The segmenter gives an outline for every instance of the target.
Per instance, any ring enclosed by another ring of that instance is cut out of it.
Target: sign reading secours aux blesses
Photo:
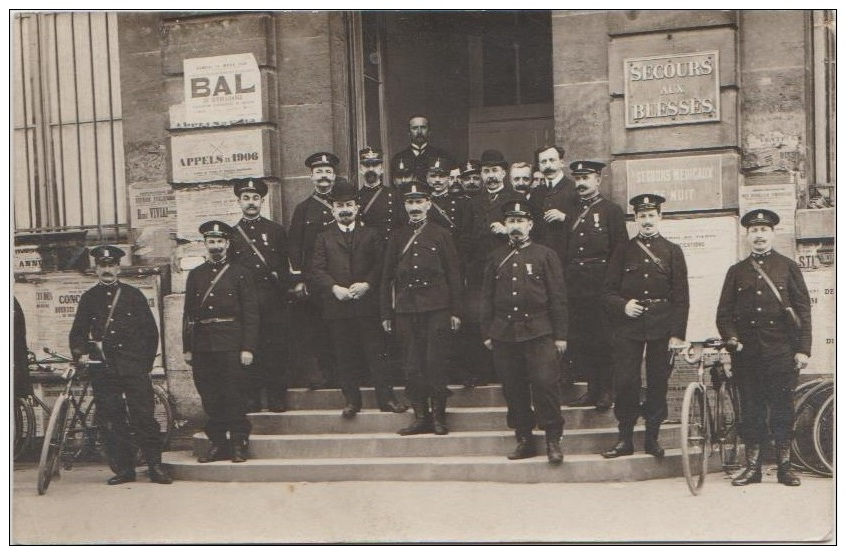
[[[666,55],[624,59],[625,110],[625,128],[634,128],[720,121],[719,55],[717,51]]]
[[[184,123],[186,127],[209,127],[234,124],[257,123],[263,121],[261,73],[253,53],[238,54],[209,57],[183,59],[184,77]]]
[[[210,132],[172,135],[169,140],[171,148],[172,184],[195,183],[228,180],[235,178],[270,176],[271,171],[271,158],[270,149],[272,137],[270,131],[258,128],[240,129],[231,128]]]

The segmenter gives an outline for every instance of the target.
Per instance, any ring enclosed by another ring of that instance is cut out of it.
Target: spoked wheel
[[[791,455],[795,467],[822,475],[829,475],[829,470],[815,449],[814,432],[816,419],[825,402],[832,396],[834,386],[832,381],[827,381],[818,384],[806,391],[797,404],[797,408],[793,425],[793,440],[791,446]]]
[[[816,452],[818,457],[824,468],[819,469],[819,473],[831,477],[833,473],[834,422],[834,394],[832,393],[823,404],[818,412],[814,422],[813,437]]]
[[[37,487],[39,495],[45,494],[53,476],[60,477],[60,457],[63,447],[65,436],[69,402],[67,394],[62,393],[57,399],[52,411],[45,433],[39,465]]]
[[[699,383],[691,383],[686,390],[683,401],[681,416],[681,442],[683,469],[688,486],[692,494],[698,495],[704,484],[707,466],[707,454],[709,438],[709,427],[704,388]]]
[[[30,451],[35,438],[36,430],[35,412],[31,404],[24,397],[15,397],[13,410],[14,414],[15,424],[13,451],[13,459],[17,460],[22,456]]]
[[[740,468],[738,455],[739,433],[739,398],[737,388],[729,382],[723,382],[716,393],[715,408],[714,430],[712,436],[714,442],[718,443],[718,450],[723,470],[728,473],[732,473]]]

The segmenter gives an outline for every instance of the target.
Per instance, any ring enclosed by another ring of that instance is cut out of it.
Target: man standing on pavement
[[[335,222],[329,200],[329,194],[335,182],[339,158],[330,152],[317,152],[307,158],[304,163],[311,171],[311,178],[314,185],[314,193],[296,206],[292,216],[289,241],[289,258],[291,263],[292,291],[291,317],[296,317],[292,324],[292,338],[297,340],[299,360],[305,367],[305,374],[311,390],[330,388],[334,382],[334,354],[330,345],[322,342],[321,338],[327,331],[327,326],[322,319],[319,300],[309,297],[309,291],[303,272],[308,271],[317,235]]]
[[[368,146],[359,151],[359,170],[362,182],[358,194],[361,210],[357,220],[360,225],[376,229],[382,241],[386,243],[392,231],[404,222],[405,213],[400,198],[399,192],[394,188],[386,187],[383,183],[384,164],[381,151]]]
[[[603,289],[608,263],[615,249],[628,240],[624,212],[619,206],[603,197],[599,191],[602,170],[606,164],[592,161],[575,161],[570,164],[570,169],[575,180],[578,202],[565,209],[567,227],[570,239],[565,277],[567,285],[570,332],[569,349],[577,368],[581,369],[587,379],[589,389],[583,396],[568,405],[577,407],[594,406],[599,410],[608,410],[613,402],[612,384],[613,370],[607,319],[602,301]]]
[[[234,225],[229,254],[232,262],[241,264],[252,273],[258,293],[260,317],[260,329],[259,346],[252,365],[248,369],[249,381],[248,394],[248,412],[258,412],[262,410],[261,390],[265,389],[267,397],[267,406],[270,412],[286,412],[287,378],[287,332],[285,298],[288,288],[287,232],[282,225],[261,216],[261,209],[268,191],[268,185],[261,179],[248,178],[235,180],[234,191],[242,211],[242,219]]]
[[[769,439],[767,419],[776,443],[778,468],[777,473],[778,482],[790,486],[800,486],[800,480],[791,470],[790,453],[794,415],[793,395],[799,373],[809,362],[812,340],[810,296],[800,269],[794,261],[773,250],[774,228],[780,220],[777,214],[769,210],[757,209],[742,216],[741,225],[747,229],[747,238],[752,248],[750,256],[729,268],[723,286],[716,318],[718,329],[732,355],[733,370],[739,382],[742,411],[742,434],[746,447],[747,467],[731,482],[738,487],[761,482],[761,445]]]
[[[409,217],[409,224],[394,232],[389,241],[385,257],[380,298],[382,325],[387,333],[395,331],[404,350],[404,368],[406,379],[406,392],[412,403],[415,418],[409,426],[398,431],[401,436],[431,432],[440,435],[448,434],[445,415],[447,398],[450,394],[447,384],[450,338],[460,327],[460,273],[457,253],[450,232],[426,218],[432,203],[428,191],[423,187],[413,183],[404,194],[405,207]],[[431,399],[433,414],[428,411]]]
[[[661,458],[665,453],[658,441],[660,425],[667,416],[667,384],[672,369],[669,360],[674,349],[683,346],[687,327],[689,307],[689,292],[686,262],[681,248],[660,235],[659,225],[662,218],[660,208],[665,199],[659,195],[641,194],[629,200],[635,211],[638,234],[627,242],[617,247],[608,266],[604,288],[604,300],[612,331],[612,354],[614,361],[615,416],[618,422],[619,435],[617,444],[601,454],[607,459],[633,454],[633,430],[639,416],[643,415],[646,425],[645,453]],[[640,405],[641,383],[641,366],[646,348],[646,401]]]
[[[425,182],[428,168],[433,157],[441,157],[445,165],[450,165],[452,160],[449,154],[445,151],[430,144],[429,140],[432,132],[429,120],[426,116],[414,115],[409,120],[409,133],[411,140],[410,146],[402,150],[391,159],[392,173],[397,173],[400,162],[408,169],[414,173],[416,182],[421,183]]]
[[[507,457],[513,460],[533,457],[536,453],[531,432],[536,425],[545,431],[548,462],[554,465],[561,464],[563,457],[560,446],[564,421],[560,410],[558,357],[567,349],[567,297],[559,259],[555,252],[530,240],[533,218],[530,204],[524,200],[515,200],[504,204],[502,208],[509,240],[508,244],[493,251],[485,269],[481,310],[482,330],[485,348],[492,350],[498,377],[502,380],[504,395],[508,406],[507,421],[509,427],[515,429],[518,447]]]
[[[140,290],[119,281],[120,260],[125,254],[119,247],[106,245],[93,248],[89,253],[94,260],[98,283],[81,296],[69,337],[69,345],[74,361],[83,365],[90,361],[89,372],[98,414],[105,424],[109,455],[117,469],[117,474],[106,481],[110,486],[136,481],[134,448],[130,423],[137,436],[137,442],[149,466],[149,478],[153,483],[170,484],[173,480],[161,466],[162,439],[160,425],[154,417],[154,395],[150,374],[158,347],[159,331],[146,298]]]
[[[205,432],[211,444],[210,452],[199,457],[197,462],[204,463],[228,459],[238,463],[246,461],[248,457],[248,442],[251,425],[246,416],[247,408],[246,388],[248,380],[246,368],[251,365],[258,345],[260,326],[260,314],[257,290],[251,272],[242,265],[228,261],[227,255],[233,230],[223,221],[213,220],[204,223],[199,227],[208,253],[207,261],[190,271],[186,284],[183,318],[183,342],[184,360],[192,367],[194,381],[207,417]]]
[[[338,378],[346,403],[341,416],[351,418],[363,409],[357,356],[361,354],[367,363],[375,389],[377,405],[381,412],[404,413],[408,408],[397,403],[393,391],[385,335],[381,328],[379,302],[384,247],[376,229],[358,225],[356,220],[359,210],[358,195],[351,183],[337,182],[330,194],[336,226],[318,234],[312,259],[311,279],[321,303],[323,317],[330,325],[329,329],[338,367]]]

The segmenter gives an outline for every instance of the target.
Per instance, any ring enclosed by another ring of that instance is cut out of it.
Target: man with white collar
[[[780,220],[777,214],[768,209],[751,210],[741,218],[741,225],[747,229],[747,238],[751,246],[750,256],[729,268],[724,282],[716,317],[718,329],[732,355],[733,368],[739,383],[742,409],[741,434],[746,446],[747,467],[731,482],[738,487],[761,482],[761,445],[769,439],[768,422],[776,443],[778,469],[777,476],[778,482],[788,486],[798,486],[801,482],[791,469],[790,452],[793,433],[794,407],[793,395],[799,371],[807,366],[811,352],[812,338],[810,297],[800,269],[794,261],[773,250],[774,228]]]
[[[562,268],[566,268],[568,231],[566,223],[566,210],[573,205],[578,198],[573,180],[565,176],[563,159],[566,151],[560,146],[552,145],[536,149],[536,164],[545,177],[545,182],[532,190],[530,200],[542,213],[542,222],[536,227],[535,240],[553,249],[560,256],[562,263]]]
[[[404,167],[414,173],[415,182],[425,183],[427,171],[430,163],[434,157],[441,157],[446,165],[450,165],[453,161],[449,154],[444,150],[434,146],[429,143],[432,130],[429,118],[422,115],[414,115],[409,118],[409,133],[411,142],[409,146],[392,157],[391,168],[392,173],[397,173],[399,164],[403,163]]]

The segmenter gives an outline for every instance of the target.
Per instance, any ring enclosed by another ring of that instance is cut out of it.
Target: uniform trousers
[[[595,401],[604,391],[610,391],[612,387],[613,364],[608,324],[603,307],[598,298],[583,298],[571,297],[568,301],[569,322],[570,328],[568,343],[568,348],[577,368],[576,376],[582,375],[588,382],[588,398]]]
[[[658,429],[668,414],[666,401],[668,381],[670,372],[668,345],[669,338],[662,338],[645,340],[639,339],[631,339],[621,335],[615,335],[612,344],[612,352],[615,364],[614,371],[615,402],[614,410],[620,429],[631,431],[640,415],[644,417],[648,429]],[[647,386],[646,399],[641,406],[640,400],[641,386],[641,369],[644,353],[644,346],[646,350],[646,376]]]
[[[261,389],[266,389],[268,407],[272,408],[280,404],[284,404],[287,391],[287,364],[288,360],[287,331],[287,310],[283,301],[273,290],[260,290],[260,329],[259,346],[253,362],[247,370],[249,381],[249,403],[256,409],[261,410]]]
[[[529,434],[537,426],[546,431],[556,431],[560,434],[564,421],[560,408],[559,382],[561,369],[553,339],[549,334],[540,337],[520,342],[509,342],[493,339],[493,359],[497,374],[502,382],[504,395],[507,403],[507,425],[516,430],[518,434]]]
[[[240,351],[223,351],[219,352],[195,352],[192,369],[195,385],[200,396],[203,408],[208,417],[205,430],[210,441],[218,445],[225,445],[227,431],[232,440],[247,438],[252,427],[246,416],[247,410],[247,399],[246,394],[247,374],[240,361]]]
[[[430,397],[449,397],[448,380],[448,372],[452,334],[449,309],[438,310],[418,313],[397,313],[395,318],[397,335],[404,350],[403,366],[406,382],[406,393],[413,403],[423,403]]]
[[[769,414],[769,426],[776,443],[789,443],[793,438],[794,404],[794,391],[797,385],[798,373],[794,368],[793,355],[786,353],[782,355],[765,359],[749,354],[745,350],[733,355],[733,369],[736,374],[740,391],[741,407],[741,435],[747,444],[761,444],[769,441],[769,433],[767,423]]]
[[[335,381],[334,370],[336,365],[334,351],[331,343],[327,343],[325,338],[328,328],[326,321],[322,317],[321,307],[314,295],[307,298],[290,304],[291,334],[296,350],[297,362],[303,366],[303,380],[311,386],[332,387]]]
[[[106,447],[109,456],[121,473],[134,471],[135,445],[140,447],[148,465],[161,463],[162,438],[160,424],[154,419],[154,394],[149,374],[119,374],[115,369],[92,366],[90,374],[96,408],[97,418],[106,431]],[[134,444],[132,436],[133,430],[136,435]]]
[[[380,408],[394,398],[391,377],[390,362],[387,355],[387,345],[380,322],[377,317],[357,317],[345,319],[333,319],[329,320],[333,346],[336,356],[338,380],[346,401],[358,409],[362,407],[361,391],[361,368],[358,356],[362,355],[369,369],[371,379],[375,388],[377,404]]]

